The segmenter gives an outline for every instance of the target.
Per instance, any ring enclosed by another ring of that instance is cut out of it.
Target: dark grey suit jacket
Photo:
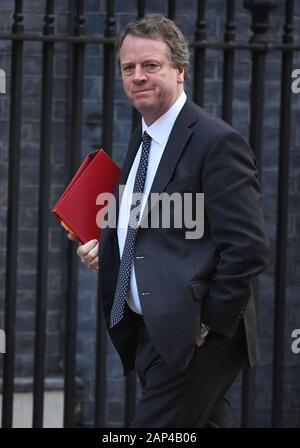
[[[264,222],[260,199],[260,192],[254,155],[246,141],[226,123],[210,115],[188,99],[175,123],[166,146],[150,192],[204,193],[204,235],[199,239],[185,239],[186,228],[144,228],[142,222],[138,232],[135,247],[135,271],[143,315],[149,333],[162,358],[174,369],[183,370],[188,364],[193,354],[201,320],[210,326],[213,332],[221,337],[232,337],[242,320],[245,328],[249,362],[251,366],[258,360],[258,346],[255,305],[253,295],[253,278],[265,268],[269,253],[269,245],[264,229]],[[104,308],[104,314],[110,336],[122,360],[125,374],[133,367],[136,336],[134,325],[125,324],[110,330],[108,325],[116,284],[119,266],[119,255],[116,229],[107,228],[102,230],[100,241],[99,298]],[[141,127],[137,128],[131,140],[118,184],[125,184],[141,140]],[[160,213],[157,203],[142,219],[148,219],[151,213]],[[118,185],[115,191],[118,200]]]

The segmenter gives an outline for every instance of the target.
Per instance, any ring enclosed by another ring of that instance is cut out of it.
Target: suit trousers
[[[226,394],[229,388],[247,361],[247,353],[245,336],[243,324],[237,329],[232,339],[223,336],[211,331],[203,345],[199,347],[195,344],[195,350],[192,358],[187,368],[182,371],[176,371],[166,364],[159,354],[150,337],[142,316],[136,315],[140,322],[135,362],[135,367],[142,389],[142,395],[137,405],[136,416],[129,427],[135,428],[139,427],[146,428],[170,428],[175,427],[179,428],[222,427],[230,427],[230,404]]]

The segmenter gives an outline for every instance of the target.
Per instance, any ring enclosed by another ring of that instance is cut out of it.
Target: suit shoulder
[[[203,138],[203,135],[212,142],[217,140],[228,135],[234,135],[238,136],[246,142],[246,139],[235,129],[230,125],[220,118],[216,117],[209,113],[199,106],[190,100],[189,99],[188,105],[193,111],[195,115],[196,119],[193,126],[193,132]]]
[[[193,132],[191,144],[194,150],[202,154],[204,158],[218,156],[221,160],[225,160],[229,161],[232,157],[238,158],[243,155],[249,160],[255,159],[253,151],[248,142],[240,133],[227,123],[221,119],[210,114],[200,107],[195,104],[191,101],[189,101],[189,106],[193,116],[193,121],[191,125]]]

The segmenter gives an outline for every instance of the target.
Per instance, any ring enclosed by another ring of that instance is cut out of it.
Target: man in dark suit
[[[78,247],[78,255],[86,265],[99,271],[100,291],[107,327],[112,341],[122,360],[125,376],[131,369],[136,368],[143,391],[132,427],[184,427],[227,426],[224,395],[245,364],[254,365],[258,357],[257,331],[252,281],[265,267],[268,257],[268,242],[265,234],[258,179],[254,156],[246,141],[226,123],[208,114],[186,97],[183,86],[188,67],[188,46],[181,32],[172,21],[158,15],[152,15],[129,23],[119,39],[119,57],[124,89],[129,99],[142,116],[142,122],[133,134],[115,193],[119,205],[116,216],[117,228],[109,227],[102,230],[100,244],[94,240]],[[196,222],[204,219],[201,235],[192,235],[189,224],[183,219],[179,227],[173,223],[183,215],[178,203],[182,199],[183,207],[188,196],[188,212],[196,213]],[[162,225],[165,202],[159,200],[161,193],[177,195],[177,204],[169,208],[170,226]],[[204,193],[204,212],[201,216],[196,212],[200,200],[199,193]],[[159,225],[151,226],[153,216]],[[125,188],[119,196],[119,185]]]

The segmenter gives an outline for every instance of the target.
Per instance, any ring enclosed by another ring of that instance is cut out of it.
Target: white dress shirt
[[[142,118],[142,132],[146,131],[152,138],[148,162],[148,166],[143,195],[141,205],[140,218],[142,217],[144,208],[157,170],[163,153],[170,134],[176,119],[186,101],[186,95],[184,90],[169,110],[148,127]],[[120,256],[121,257],[123,252],[129,219],[133,188],[141,154],[142,144],[141,143],[129,173],[122,197],[119,212],[117,232]],[[134,267],[134,262],[132,262],[130,285],[126,300],[130,308],[138,314],[142,314]]]

